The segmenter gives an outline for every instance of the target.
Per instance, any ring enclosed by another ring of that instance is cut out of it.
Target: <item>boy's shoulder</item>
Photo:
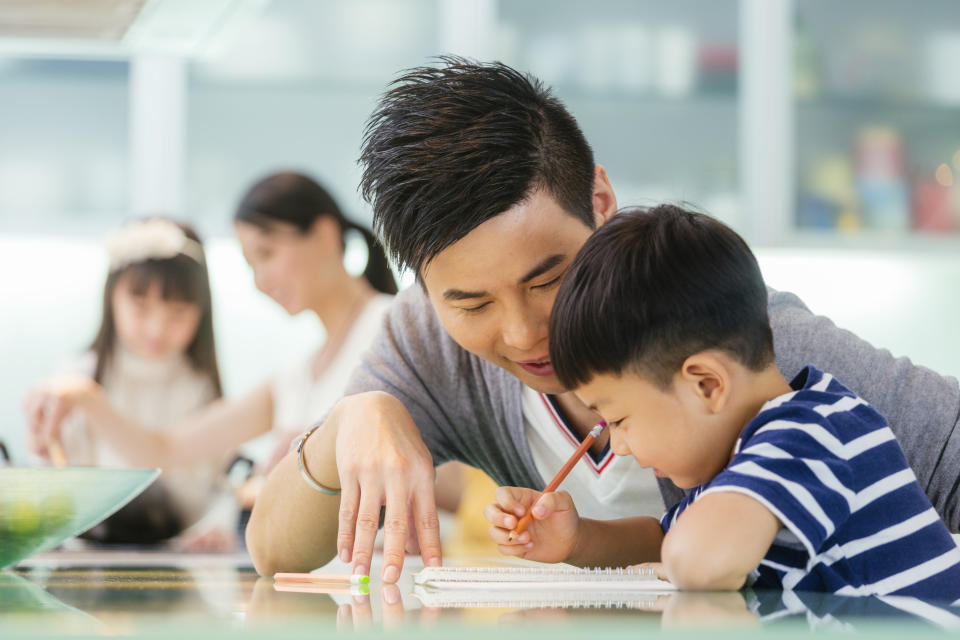
[[[737,452],[756,440],[793,443],[801,449],[796,453],[810,455],[810,448],[847,459],[858,439],[882,429],[888,429],[887,420],[865,401],[830,374],[808,365],[790,382],[794,391],[768,401],[744,429],[738,442]]]
[[[790,383],[793,391],[767,401],[745,428],[741,436],[742,441],[747,440],[761,432],[783,431],[787,433],[801,432],[816,435],[830,435],[844,444],[869,432],[887,427],[887,420],[863,399],[830,374],[808,364]]]

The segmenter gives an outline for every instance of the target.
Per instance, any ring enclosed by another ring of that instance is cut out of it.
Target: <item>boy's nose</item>
[[[631,451],[625,439],[619,430],[614,429],[610,431],[610,443],[611,449],[615,455],[620,456],[630,455]]]

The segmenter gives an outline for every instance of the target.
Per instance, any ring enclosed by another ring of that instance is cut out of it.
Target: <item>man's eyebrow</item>
[[[465,300],[485,297],[489,295],[486,291],[467,291],[456,289],[449,289],[444,291],[443,295],[443,299],[449,301]]]
[[[567,257],[563,254],[555,254],[546,258],[533,268],[517,282],[520,284],[524,284],[548,271],[564,261]]]
[[[524,284],[548,271],[564,261],[567,257],[563,254],[554,254],[546,258],[534,267],[517,282],[520,284]],[[442,295],[443,299],[447,301],[454,301],[481,298],[489,296],[489,293],[485,291],[467,291],[456,289],[447,289]]]

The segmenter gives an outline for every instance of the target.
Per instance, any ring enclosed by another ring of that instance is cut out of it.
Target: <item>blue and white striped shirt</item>
[[[906,595],[954,603],[960,600],[960,550],[918,483],[884,417],[831,376],[808,365],[791,384],[794,391],[769,401],[739,436],[731,463],[709,482],[697,487],[666,513],[660,522],[665,533],[689,504],[710,493],[735,492],[751,496],[769,509],[784,525],[752,577],[755,587],[807,591],[822,591],[845,595]]]

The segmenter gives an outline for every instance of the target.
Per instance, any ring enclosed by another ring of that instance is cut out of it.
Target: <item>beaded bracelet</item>
[[[341,494],[341,489],[331,489],[324,486],[315,480],[306,469],[304,447],[307,438],[323,424],[318,423],[313,426],[297,440],[296,448],[297,454],[299,472],[308,485],[320,492],[327,495],[337,496]]]

